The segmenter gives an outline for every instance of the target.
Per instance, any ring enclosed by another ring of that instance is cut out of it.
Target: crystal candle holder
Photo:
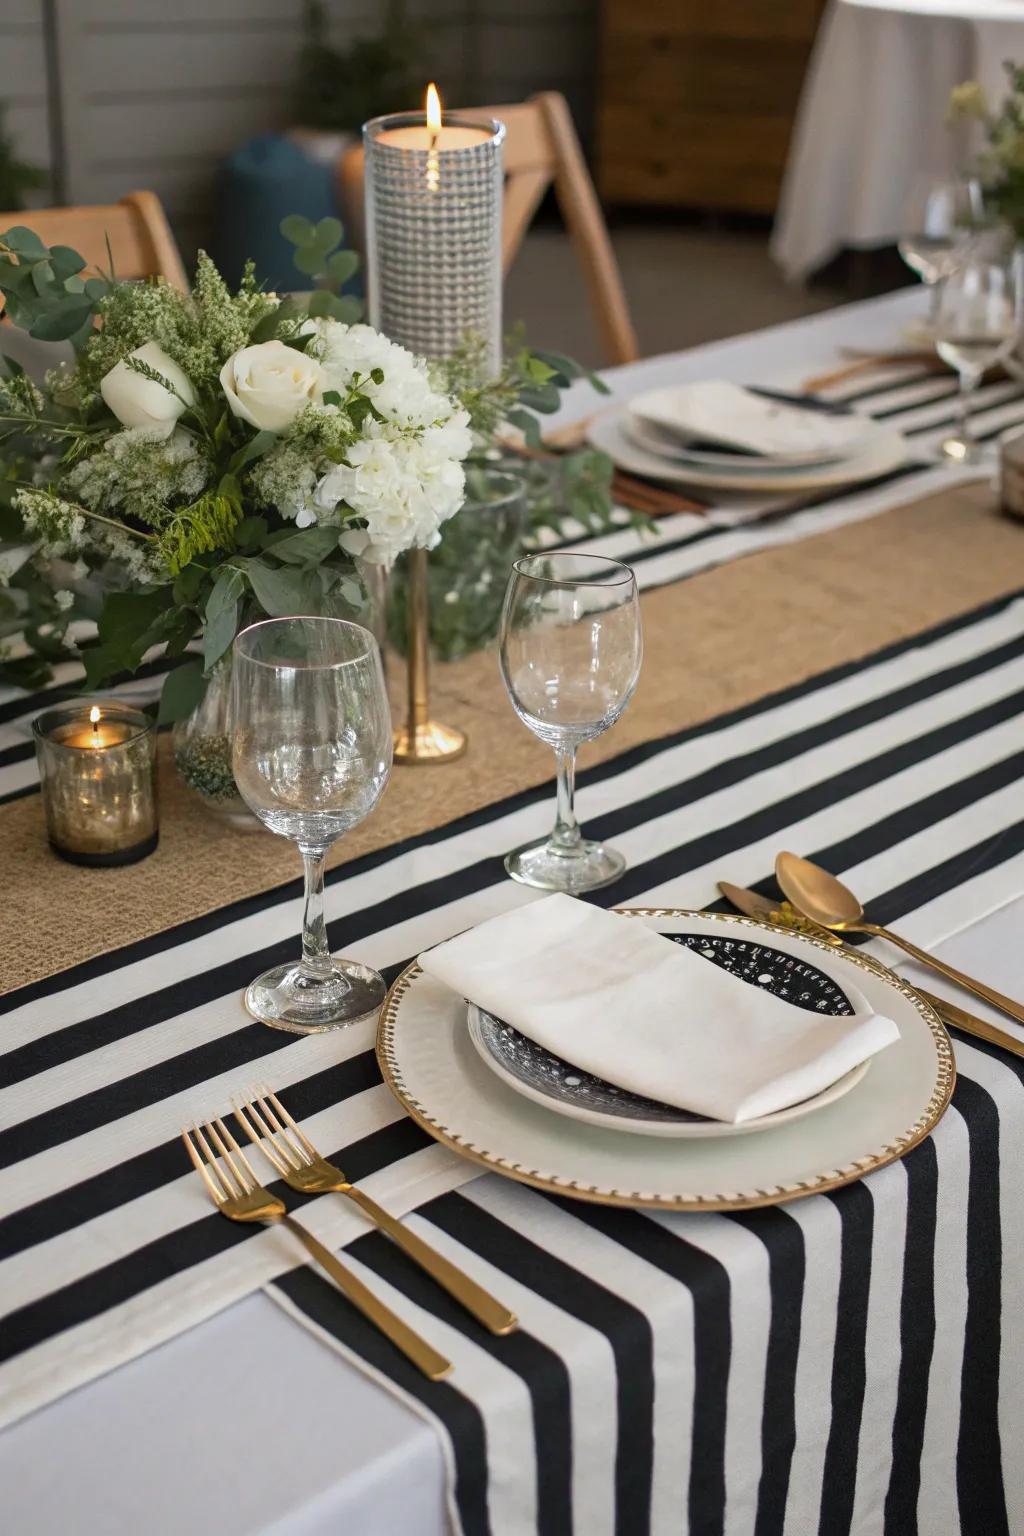
[[[501,358],[501,236],[503,123],[470,115],[446,113],[439,131],[429,129],[425,112],[408,112],[374,119],[364,126],[369,306],[369,322],[391,339],[427,358],[448,358],[472,335],[482,340],[485,368],[491,376],[499,371]]]
[[[94,866],[130,864],[152,853],[158,843],[158,816],[156,782],[156,733],[154,721],[143,712],[117,704],[73,704],[49,709],[32,721],[49,841],[55,852],[70,862]]]

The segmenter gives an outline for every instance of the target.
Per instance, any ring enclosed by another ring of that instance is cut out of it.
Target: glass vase
[[[497,635],[508,574],[514,561],[521,555],[527,528],[527,488],[525,479],[515,471],[472,465],[467,473],[467,497],[460,511],[444,525],[440,543],[430,552],[428,568],[429,628],[432,655],[439,661],[452,661],[489,645]],[[408,622],[408,562],[400,559],[391,575],[388,614],[389,637],[396,650],[405,654]]]
[[[231,671],[231,651],[213,668],[203,700],[190,715],[174,724],[172,731],[173,754],[177,773],[187,788],[199,796],[208,810],[224,823],[242,830],[256,830],[260,824],[238,792],[231,767],[232,749],[230,715]]]

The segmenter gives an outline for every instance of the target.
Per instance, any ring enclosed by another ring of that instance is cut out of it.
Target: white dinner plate
[[[901,1037],[872,1060],[870,1071],[842,1097],[811,1114],[751,1135],[683,1140],[626,1134],[558,1116],[514,1091],[482,1062],[468,1035],[465,1000],[412,963],[389,991],[378,1028],[377,1053],[384,1079],[411,1116],[437,1140],[480,1166],[546,1190],[605,1204],[683,1210],[741,1209],[780,1203],[851,1182],[905,1154],[931,1131],[947,1106],[956,1076],[949,1040],[936,1014],[909,985],[817,940],[728,914],[651,909],[624,914],[624,920],[645,921],[664,934],[761,935],[767,947],[813,965],[860,991],[874,1009],[895,1020]]]
[[[795,469],[731,470],[676,464],[635,444],[626,430],[626,413],[624,409],[597,414],[588,428],[588,439],[592,446],[607,453],[620,469],[642,477],[685,486],[749,492],[790,492],[823,490],[872,479],[897,469],[910,458],[909,445],[896,431],[883,430],[865,450],[850,458],[825,466]]]

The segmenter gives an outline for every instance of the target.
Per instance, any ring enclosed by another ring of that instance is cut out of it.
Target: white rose
[[[322,371],[319,362],[277,339],[239,349],[227,360],[220,374],[220,381],[232,412],[261,430],[284,431],[307,404],[318,401],[322,392]]]
[[[194,392],[186,374],[156,342],[147,342],[130,353],[128,357],[141,360],[166,380],[171,389],[131,369],[125,359],[121,361],[102,378],[100,392],[107,406],[122,424],[129,428],[147,428],[166,436],[170,435],[178,418],[195,400]]]

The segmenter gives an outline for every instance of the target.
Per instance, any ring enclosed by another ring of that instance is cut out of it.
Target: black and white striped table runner
[[[260,1285],[431,1417],[448,1448],[457,1515],[465,1532],[808,1532],[1007,1532],[1024,1528],[1024,1496],[1011,1456],[1024,1425],[1019,1361],[1024,1214],[1014,1178],[1024,1140],[1020,1063],[958,1040],[960,1087],[939,1132],[906,1160],[845,1191],[746,1216],[664,1217],[570,1205],[485,1175],[425,1138],[379,1082],[369,1029],[294,1041],[247,1020],[237,994],[254,973],[295,951],[300,905],[298,885],[264,893],[0,998],[0,1293],[10,1311],[0,1330],[0,1422],[7,1422],[166,1339]],[[764,883],[777,848],[791,845],[848,876],[878,916],[928,946],[1024,892],[1020,720],[1024,698],[1024,594],[700,727],[633,749],[583,776],[579,808],[590,829],[621,847],[631,866],[606,903],[713,905],[717,879]],[[412,1376],[296,1258],[282,1233],[234,1227],[212,1212],[178,1142],[178,1127],[258,1080],[270,1081],[328,1154],[514,1305],[525,1325],[513,1340],[492,1340],[452,1310],[338,1199],[307,1203],[302,1218],[325,1242],[342,1245],[379,1291],[454,1358],[455,1377],[433,1387]],[[549,791],[529,791],[331,872],[328,893],[331,944],[394,974],[412,954],[468,924],[532,896],[503,877],[502,853],[548,826]]]
[[[829,399],[888,422],[907,435],[919,459],[860,487],[811,493],[796,499],[773,498],[764,504],[768,511],[749,508],[743,514],[710,507],[706,514],[683,513],[657,519],[657,532],[646,536],[629,527],[580,540],[567,546],[625,561],[634,567],[641,590],[667,585],[748,554],[798,540],[876,515],[897,505],[978,476],[934,461],[941,441],[955,421],[956,381],[918,371],[893,383],[889,376],[869,388],[861,384],[831,391]],[[0,688],[0,803],[36,789],[38,781],[30,730],[31,719],[54,697],[52,688],[29,694]],[[979,440],[990,440],[1024,423],[1024,388],[1015,382],[988,385],[976,391],[972,416]],[[157,659],[117,691],[155,697],[165,664]],[[81,668],[71,661],[59,667],[54,686],[73,691],[81,684]]]

